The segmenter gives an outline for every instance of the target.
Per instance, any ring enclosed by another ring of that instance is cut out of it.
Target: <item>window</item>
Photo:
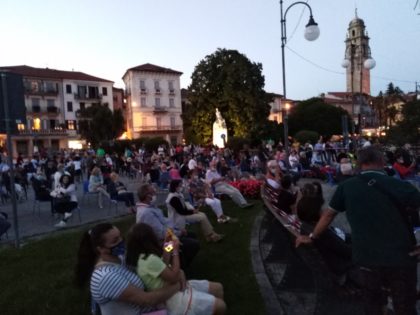
[[[102,87],[102,94],[105,96],[107,96],[107,87]]]
[[[53,99],[47,99],[47,107],[55,107],[55,100]]]
[[[46,92],[56,92],[55,84],[52,82],[46,82],[45,85]]]
[[[55,129],[56,127],[56,120],[49,120],[49,123],[50,129]]]
[[[169,101],[169,107],[174,108],[175,107],[175,103],[173,98],[170,98]]]
[[[85,86],[78,86],[77,88],[77,92],[78,98],[85,99],[87,95],[87,87]]]
[[[67,129],[70,130],[75,130],[75,122],[72,120],[67,120]]]
[[[32,98],[32,106],[40,107],[38,106],[40,106],[40,99],[38,98]]]
[[[31,91],[34,92],[39,92],[39,83],[36,81],[31,81]]]
[[[161,98],[155,98],[155,105],[156,107],[160,107],[161,106],[160,99]]]
[[[160,84],[158,80],[157,80],[153,82],[155,83],[154,84],[155,90],[160,90]]]
[[[147,90],[146,89],[145,81],[144,80],[140,80],[140,89],[143,91]]]
[[[40,130],[41,128],[41,120],[39,118],[35,118],[33,121],[33,129],[36,130]]]
[[[161,129],[161,119],[162,118],[158,117],[156,119],[156,125],[157,129]]]
[[[84,110],[86,107],[84,102],[81,102],[80,105],[80,110]]]
[[[73,106],[72,102],[67,102],[67,111],[69,112],[73,112]]]
[[[168,84],[168,85],[170,92],[173,92],[174,90],[174,86],[173,81],[169,81]]]
[[[22,123],[18,123],[17,125],[17,129],[20,131],[25,130],[25,125]]]
[[[72,86],[70,84],[66,84],[66,92],[67,94],[71,94],[72,92]]]
[[[172,116],[171,118],[170,116],[170,124],[172,129],[175,128],[176,120],[176,118]]]
[[[141,99],[141,107],[146,107],[146,99],[147,98],[143,97]]]

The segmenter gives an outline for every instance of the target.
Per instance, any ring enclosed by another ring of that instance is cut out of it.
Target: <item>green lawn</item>
[[[32,241],[19,250],[9,248],[0,250],[0,281],[1,285],[0,302],[0,314],[10,315],[21,314],[69,314],[73,315],[89,314],[88,290],[81,291],[72,286],[72,277],[78,245],[83,229],[66,231],[38,241]],[[239,209],[229,200],[223,203],[226,214],[239,219],[237,223],[220,225],[214,222],[214,214],[205,209],[217,232],[225,234],[226,238],[221,243],[215,244],[208,244],[201,240],[202,248],[188,272],[188,278],[205,279],[222,282],[225,288],[225,299],[228,306],[228,314],[248,314],[252,315],[265,314],[263,303],[252,269],[249,250],[251,230],[255,216],[263,210],[260,201],[252,209]],[[114,222],[124,233],[134,222],[134,218],[127,217]],[[197,231],[196,227],[192,228]]]

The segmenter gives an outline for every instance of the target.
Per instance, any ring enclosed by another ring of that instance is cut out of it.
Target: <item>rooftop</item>
[[[8,66],[0,67],[0,71],[3,70],[22,75],[22,76],[26,77],[39,78],[43,78],[61,80],[65,79],[72,80],[89,81],[93,81],[108,82],[113,83],[113,81],[108,80],[96,77],[86,74],[82,72],[74,71],[66,71],[54,69],[44,68],[38,68],[32,67],[25,65],[20,65],[18,66]]]
[[[183,73],[172,69],[159,66],[148,63],[147,63],[129,69],[126,71],[135,71],[152,72],[172,74],[182,75]]]

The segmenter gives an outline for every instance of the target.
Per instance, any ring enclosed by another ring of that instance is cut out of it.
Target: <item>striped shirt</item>
[[[137,315],[151,310],[150,308],[142,307],[133,304],[129,304],[118,300],[123,291],[130,285],[132,285],[138,288],[144,289],[144,285],[140,278],[134,273],[122,265],[109,263],[98,267],[92,272],[90,287],[92,297],[95,302],[98,303],[101,309],[102,315],[110,315],[114,314],[125,315]]]

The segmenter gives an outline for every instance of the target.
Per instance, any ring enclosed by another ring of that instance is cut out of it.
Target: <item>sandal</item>
[[[224,235],[215,233],[215,232],[211,233],[210,235],[206,236],[206,238],[207,242],[211,242],[216,243],[220,241],[224,238]]]
[[[226,223],[230,221],[232,219],[228,216],[220,216],[217,220],[218,223]]]

